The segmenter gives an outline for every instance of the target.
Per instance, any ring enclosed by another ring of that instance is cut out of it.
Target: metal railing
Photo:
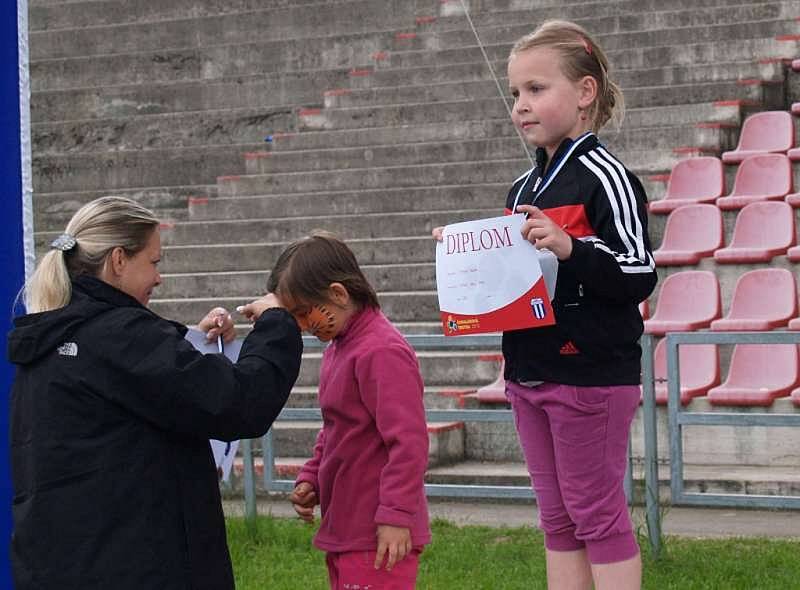
[[[795,427],[800,426],[800,413],[732,412],[691,412],[682,407],[680,401],[680,371],[678,345],[708,344],[800,344],[800,332],[776,332],[711,332],[671,333],[666,336],[670,457],[670,479],[671,501],[673,505],[720,506],[760,508],[800,508],[800,496],[689,492],[685,491],[683,477],[683,428],[690,425],[705,426],[734,426]]]

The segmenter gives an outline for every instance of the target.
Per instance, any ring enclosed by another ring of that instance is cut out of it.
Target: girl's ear
[[[338,305],[343,306],[347,306],[350,302],[351,299],[349,293],[343,284],[338,282],[330,283],[329,290],[329,294],[332,301]]]
[[[596,79],[592,76],[586,75],[578,82],[579,100],[578,104],[581,109],[586,109],[590,107],[593,102],[598,98],[598,84]]]

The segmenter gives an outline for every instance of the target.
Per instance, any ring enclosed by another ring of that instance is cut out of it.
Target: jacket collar
[[[343,344],[357,335],[368,329],[372,320],[380,314],[380,310],[368,307],[365,307],[351,316],[343,328],[336,337],[334,341],[339,344]]]

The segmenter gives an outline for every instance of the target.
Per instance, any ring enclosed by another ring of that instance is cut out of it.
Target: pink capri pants
[[[540,528],[544,531],[546,549],[553,551],[572,551],[585,549],[590,563],[597,564],[619,562],[634,557],[639,550],[633,531],[623,487],[630,425],[639,403],[640,389],[635,385],[586,387],[545,383],[531,388],[508,381],[505,391],[512,406],[520,441],[537,499],[540,517]]]

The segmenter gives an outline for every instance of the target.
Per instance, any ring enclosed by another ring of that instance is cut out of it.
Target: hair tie
[[[70,234],[64,233],[59,236],[54,240],[50,244],[51,249],[59,250],[63,252],[66,252],[72,249],[76,246],[77,242],[76,238]]]
[[[580,37],[585,50],[588,55],[592,55],[592,49],[591,45],[588,40],[584,37]]]

